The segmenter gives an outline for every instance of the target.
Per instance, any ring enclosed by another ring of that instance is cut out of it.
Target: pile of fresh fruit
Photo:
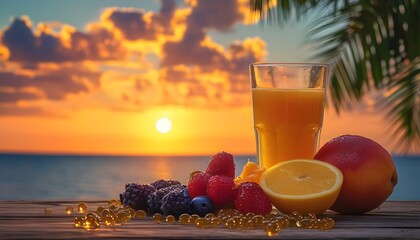
[[[272,209],[271,203],[261,187],[256,182],[244,181],[237,179],[235,184],[235,163],[232,155],[225,152],[221,152],[212,157],[205,172],[195,171],[190,174],[190,179],[187,186],[182,185],[179,181],[173,180],[158,180],[150,184],[140,184],[134,183],[126,184],[124,192],[120,195],[120,199],[124,206],[128,206],[136,210],[143,210],[151,214],[159,213],[166,216],[171,215],[177,218],[183,213],[190,214],[196,214],[202,217],[209,213],[213,213],[215,210],[225,208],[233,208],[242,213],[250,213],[266,215],[270,213]],[[250,174],[243,174],[242,178],[246,179]],[[247,164],[245,171],[249,168],[253,164]],[[257,171],[263,172],[259,168]]]
[[[327,217],[317,217],[328,209],[341,213],[363,213],[377,208],[388,198],[397,182],[397,173],[391,157],[386,150],[372,140],[358,136],[346,135],[334,139],[323,146],[312,160],[299,159],[280,162],[267,170],[250,161],[245,165],[241,174],[235,178],[235,163],[232,155],[225,152],[218,153],[212,157],[205,171],[196,170],[190,173],[188,184],[183,186],[179,181],[161,179],[149,184],[128,183],[119,199],[108,204],[75,219],[74,226],[90,230],[99,228],[101,220],[107,226],[124,223],[134,218],[143,218],[149,215],[156,222],[191,224],[201,228],[208,228],[222,226],[228,228],[247,229],[262,228],[268,236],[275,236],[286,226],[326,230],[334,227],[334,221]],[[86,210],[87,206],[79,206],[79,212]]]

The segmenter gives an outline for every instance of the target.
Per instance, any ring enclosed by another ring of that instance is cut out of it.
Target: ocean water
[[[125,183],[133,182],[144,183],[150,183],[158,179],[176,179],[186,185],[189,173],[193,170],[205,170],[210,156],[194,157],[118,156],[90,156],[54,155],[0,154],[0,200],[106,200],[118,198],[119,193],[123,191]],[[420,156],[395,156],[394,160],[400,180],[388,200],[420,200]],[[255,162],[255,156],[235,156],[236,175],[239,174],[248,159]]]

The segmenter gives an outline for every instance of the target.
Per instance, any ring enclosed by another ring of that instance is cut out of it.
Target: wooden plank
[[[150,218],[138,220],[133,220],[126,224],[112,227],[104,227],[97,231],[88,231],[73,227],[73,219],[80,214],[66,215],[64,209],[68,206],[76,206],[77,202],[67,201],[54,202],[32,201],[0,201],[0,238],[5,239],[73,239],[77,238],[100,239],[258,239],[270,239],[274,237],[267,237],[261,229],[247,230],[230,230],[222,227],[202,230],[189,225],[173,224],[155,224]],[[386,202],[378,209],[363,215],[341,215],[327,212],[328,216],[332,217],[336,223],[334,229],[325,231],[291,228],[284,229],[276,238],[287,239],[315,239],[347,238],[364,239],[371,238],[420,239],[420,201],[412,201],[410,202]],[[92,209],[105,204],[104,202],[87,202]],[[53,209],[53,214],[47,214],[43,212],[46,207]]]

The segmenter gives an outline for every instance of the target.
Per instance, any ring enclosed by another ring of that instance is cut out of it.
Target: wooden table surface
[[[66,215],[64,209],[68,206],[76,207],[79,202],[65,201],[41,201],[0,201],[0,238],[5,239],[74,239],[78,238],[99,239],[265,239],[338,239],[392,239],[420,239],[420,201],[398,201],[386,202],[378,209],[363,215],[341,215],[328,212],[326,214],[335,220],[335,226],[332,230],[324,231],[309,229],[300,229],[292,227],[286,228],[278,235],[274,237],[267,237],[262,229],[244,230],[231,230],[223,227],[208,229],[199,229],[191,225],[171,224],[156,224],[150,218],[133,220],[123,225],[111,227],[103,227],[97,231],[87,231],[83,229],[73,227],[74,218],[82,214]],[[105,205],[105,202],[96,202],[87,202],[91,209],[101,205]],[[44,214],[45,207],[53,210],[53,214]]]

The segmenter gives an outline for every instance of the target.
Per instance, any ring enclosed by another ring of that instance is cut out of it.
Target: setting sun
[[[158,132],[163,133],[167,133],[171,130],[172,126],[172,122],[167,118],[163,117],[163,118],[158,119],[156,123],[156,128]]]

